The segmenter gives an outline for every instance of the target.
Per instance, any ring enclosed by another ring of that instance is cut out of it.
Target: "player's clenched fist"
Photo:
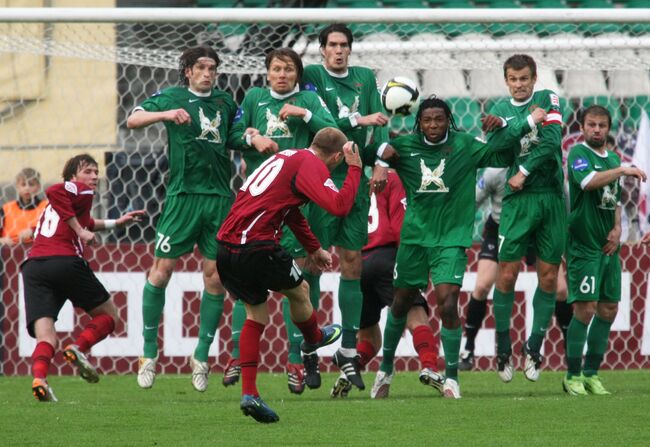
[[[186,110],[181,108],[177,109],[170,110],[166,112],[166,121],[172,121],[176,124],[187,124],[191,123],[191,118],[189,114]]]
[[[387,124],[389,120],[387,116],[380,112],[377,112],[372,114],[364,116],[358,117],[357,120],[358,125],[363,126],[383,126]]]

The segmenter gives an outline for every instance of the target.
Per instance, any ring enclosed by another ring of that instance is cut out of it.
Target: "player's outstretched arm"
[[[135,210],[126,213],[119,218],[114,220],[112,219],[95,219],[95,223],[94,228],[95,231],[107,230],[115,228],[121,228],[125,226],[129,225],[133,223],[140,222],[142,217],[147,213],[143,210]]]
[[[132,113],[127,120],[127,127],[130,129],[142,128],[158,122],[167,121],[171,121],[178,125],[191,123],[191,118],[189,114],[186,110],[181,108],[158,112],[152,112],[139,109]]]
[[[625,167],[621,166],[607,171],[597,172],[589,182],[585,185],[584,190],[589,191],[601,188],[609,184],[623,176],[629,176],[637,178],[640,181],[645,182],[647,179],[646,173],[642,170],[636,167]]]

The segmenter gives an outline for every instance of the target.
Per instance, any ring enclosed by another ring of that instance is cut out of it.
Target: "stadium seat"
[[[609,80],[609,89],[612,95],[618,97],[630,97],[644,95],[650,93],[650,79],[648,75],[648,71],[640,69],[636,70],[611,70],[608,72]]]
[[[427,96],[433,94],[442,98],[459,97],[469,97],[469,92],[467,88],[464,73],[459,69],[429,69],[423,71],[422,76],[423,80],[422,87],[422,93]]]
[[[461,64],[465,64],[469,70],[469,89],[472,97],[479,98],[487,98],[498,97],[506,95],[507,91],[504,83],[500,60],[495,52],[485,51],[458,51],[453,54],[455,59]],[[485,34],[471,33],[454,38],[453,42],[469,42],[480,46],[481,42],[492,40],[490,36]]]
[[[250,8],[262,8],[269,7],[270,3],[273,3],[268,0],[241,0],[241,4],[243,7]]]
[[[405,57],[404,64],[409,67],[427,68],[454,67],[456,62],[452,57],[450,52],[446,51],[440,50],[440,45],[449,42],[442,33],[427,33],[414,34],[409,40],[409,43],[424,45],[427,50],[416,49],[407,52]]]
[[[378,67],[398,67],[402,65],[405,57],[403,53],[398,51],[386,51],[386,48],[382,51],[363,51],[363,45],[353,44],[353,54],[355,54],[357,64],[373,68]],[[382,46],[387,43],[396,42],[401,42],[400,38],[397,34],[386,32],[373,32],[364,36],[360,41],[365,44],[367,43],[376,44]]]

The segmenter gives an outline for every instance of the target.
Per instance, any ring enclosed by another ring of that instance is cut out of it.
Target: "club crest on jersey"
[[[329,178],[324,182],[324,186],[331,189],[336,192],[337,192],[338,194],[339,190],[331,178]]]
[[[613,188],[609,185],[605,185],[602,190],[601,203],[599,204],[599,208],[607,210],[615,210],[617,205],[617,194],[618,184],[619,183],[615,182]]]
[[[539,142],[538,130],[535,126],[530,132],[520,139],[520,144],[521,150],[519,156],[526,156],[530,154],[531,146],[533,145],[537,145]]]
[[[423,159],[420,159],[421,175],[421,184],[417,192],[434,193],[441,193],[448,192],[449,190],[442,179],[442,175],[444,174],[445,164],[445,159],[442,159],[437,167],[432,170],[427,167]],[[435,185],[438,189],[427,189],[431,185]]]
[[[337,105],[338,111],[338,119],[346,118],[353,114],[357,112],[359,107],[359,96],[355,94],[355,98],[353,104],[349,107],[345,105],[339,97],[336,98]]]
[[[202,107],[199,107],[199,122],[201,129],[201,134],[195,139],[200,140],[206,140],[213,143],[221,143],[221,138],[220,133],[218,128],[221,123],[221,114],[218,110],[214,119],[210,120],[205,114]],[[212,139],[208,138],[208,136],[212,136]]]
[[[586,159],[581,158],[577,158],[573,163],[571,168],[575,171],[583,171],[588,168],[588,163]]]
[[[560,102],[559,97],[555,94],[552,93],[548,96],[550,96],[550,100],[552,105],[558,107],[560,106]]]
[[[289,138],[293,136],[287,125],[285,121],[282,120],[277,116],[272,113],[268,107],[266,110],[266,119],[267,123],[266,127],[265,136],[273,138]]]

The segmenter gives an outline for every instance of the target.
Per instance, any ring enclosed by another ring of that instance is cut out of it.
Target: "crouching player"
[[[336,216],[345,216],[351,209],[359,186],[361,170],[361,159],[353,144],[347,143],[345,135],[335,128],[325,128],[317,132],[308,150],[287,150],[270,157],[255,170],[240,189],[234,204],[218,233],[217,269],[224,285],[231,295],[245,303],[246,317],[239,340],[242,387],[241,411],[259,422],[268,423],[277,422],[280,417],[260,398],[256,385],[260,340],[269,318],[266,302],[269,290],[277,291],[288,298],[291,319],[304,336],[300,349],[306,354],[314,354],[318,348],[331,344],[341,336],[341,325],[330,325],[319,329],[315,313],[309,298],[309,288],[300,270],[289,254],[279,245],[282,225],[286,223],[309,254],[309,260],[320,269],[331,266],[331,255],[322,249],[298,207],[310,200]],[[334,184],[328,172],[345,159],[350,168],[340,192]]]
[[[46,192],[49,203],[40,218],[34,233],[34,242],[27,259],[21,266],[24,284],[27,328],[30,335],[36,338],[37,343],[32,355],[33,393],[39,401],[58,401],[47,381],[48,368],[54,355],[57,342],[56,332],[54,324],[65,301],[69,299],[75,307],[82,309],[92,318],[74,342],[64,348],[64,357],[66,361],[77,368],[82,378],[92,384],[99,380],[98,372],[87,359],[86,354],[91,347],[113,332],[117,318],[117,311],[109,294],[93,273],[83,257],[84,246],[95,242],[95,231],[124,226],[138,220],[145,213],[140,210],[127,213],[116,220],[92,219],[90,212],[98,179],[98,164],[91,156],[84,154],[70,158],[62,171],[64,182],[53,185]]]

